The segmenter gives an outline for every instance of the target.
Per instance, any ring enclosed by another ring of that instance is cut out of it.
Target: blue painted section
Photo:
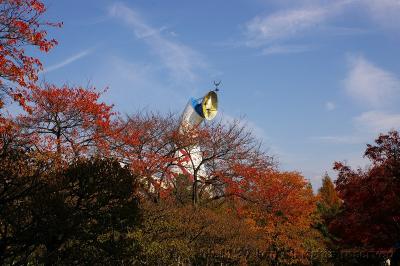
[[[202,108],[201,103],[200,101],[193,98],[189,99],[191,100],[191,104],[194,109],[199,116],[204,117],[203,111]]]

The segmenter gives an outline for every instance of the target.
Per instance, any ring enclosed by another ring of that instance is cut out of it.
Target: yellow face
[[[216,116],[218,107],[218,100],[217,95],[214,91],[210,91],[204,98],[202,102],[202,108],[205,120],[211,120]]]

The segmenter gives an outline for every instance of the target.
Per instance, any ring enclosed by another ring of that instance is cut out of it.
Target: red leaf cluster
[[[47,52],[57,44],[56,40],[47,38],[46,26],[51,26],[60,27],[62,23],[52,23],[41,21],[41,17],[46,10],[44,4],[38,0],[0,0],[0,89],[9,94],[24,107],[25,104],[21,90],[34,88],[38,77],[38,72],[42,69],[42,65],[39,59],[28,55],[26,51],[26,47],[35,47],[44,52]],[[15,84],[18,88],[11,89]]]
[[[368,145],[364,155],[371,160],[372,164],[370,168],[365,170],[360,169],[354,170],[342,163],[335,163],[335,168],[338,172],[338,179],[336,180],[337,190],[341,199],[343,200],[343,212],[337,216],[331,225],[331,229],[336,235],[340,236],[343,243],[347,245],[380,248],[391,248],[400,238],[400,225],[397,220],[400,215],[400,139],[398,131],[392,131],[387,134],[380,135],[375,141],[375,145]]]
[[[107,136],[112,134],[111,118],[116,114],[112,110],[113,106],[100,101],[101,92],[97,92],[94,88],[70,87],[66,85],[59,87],[47,83],[44,88],[33,88],[31,93],[26,97],[28,100],[26,106],[31,112],[18,118],[19,126],[24,129],[26,134],[34,141],[34,146],[39,150],[43,152],[57,152],[58,156],[63,157],[74,157],[89,153],[96,147],[97,151],[102,150],[106,150],[107,142]]]

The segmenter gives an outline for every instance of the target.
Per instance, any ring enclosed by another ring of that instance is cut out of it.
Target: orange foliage
[[[46,84],[44,89],[34,88],[27,98],[28,99],[27,108],[29,108],[30,114],[22,115],[17,119],[19,124],[34,141],[34,145],[39,151],[46,152],[55,152],[60,156],[67,158],[75,157],[86,153],[90,153],[94,148],[105,150],[107,145],[106,136],[112,135],[111,117],[116,114],[112,110],[112,106],[99,101],[101,93],[92,88],[72,87],[65,85],[60,88],[50,84]]]
[[[316,199],[308,182],[298,172],[279,172],[275,170],[263,170],[245,167],[236,166],[235,170],[238,176],[241,176],[240,180],[233,186],[235,195],[237,195],[236,205],[240,215],[245,218],[257,233],[259,237],[260,245],[257,247],[260,252],[270,256],[272,255],[271,259],[279,263],[290,264],[294,263],[297,264],[307,263],[310,256],[310,251],[306,244],[307,238],[314,234],[312,227],[312,215],[315,211],[316,205]]]

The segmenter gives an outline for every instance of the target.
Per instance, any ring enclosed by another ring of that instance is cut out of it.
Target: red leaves
[[[45,7],[43,3],[37,0],[34,0],[30,1],[30,3],[31,7],[39,13],[42,13],[46,11]]]
[[[272,169],[267,169],[257,168],[241,165],[236,165],[233,168],[236,175],[241,177],[236,180],[230,180],[227,184],[227,189],[236,195],[235,205],[239,216],[247,221],[247,224],[252,227],[259,239],[259,245],[256,249],[260,252],[268,252],[285,253],[284,259],[288,261],[280,261],[285,264],[290,263],[302,263],[301,258],[307,258],[303,255],[308,252],[304,245],[306,238],[314,233],[311,225],[313,221],[311,216],[315,210],[316,199],[313,194],[312,190],[308,183],[299,173],[293,172],[282,172]]]
[[[387,162],[391,162],[400,161],[400,149],[399,151],[400,143],[400,137],[399,132],[395,131],[391,131],[386,135],[382,134],[375,140],[376,146],[368,144],[364,156],[372,160],[375,165],[381,164]]]
[[[311,223],[310,215],[315,209],[315,205],[316,199],[313,195],[312,190],[307,181],[299,174],[295,172],[280,172],[271,168],[257,168],[240,164],[232,165],[232,174],[235,178],[224,177],[224,181],[226,185],[226,194],[233,195],[239,200],[236,200],[237,206],[241,213],[245,216],[254,219],[256,224],[262,220],[268,220],[272,225],[276,222],[288,222],[297,226],[308,227]]]
[[[389,247],[395,243],[400,238],[399,227],[395,220],[400,214],[400,143],[399,132],[392,131],[387,134],[380,135],[375,141],[376,145],[367,145],[365,156],[372,160],[371,168],[364,170],[353,170],[347,165],[340,163],[335,163],[335,168],[338,172],[338,178],[336,182],[339,195],[344,202],[344,211],[332,222],[331,227],[332,231],[342,238],[343,242],[346,244],[358,245],[370,247],[380,247],[384,248]]]
[[[30,31],[29,24],[23,21],[19,20],[15,20],[11,22],[13,23],[11,24],[17,29],[15,29],[17,34],[19,33],[24,35],[29,33]]]
[[[106,137],[112,134],[111,123],[111,117],[115,114],[111,111],[113,107],[99,101],[101,94],[94,89],[87,89],[80,87],[69,87],[65,85],[60,88],[50,84],[46,84],[44,89],[38,88],[33,88],[32,93],[25,97],[29,100],[26,108],[32,110],[29,115],[21,116],[19,120],[21,124],[31,134],[36,134],[40,136],[35,146],[44,151],[49,151],[58,153],[58,155],[66,158],[78,156],[88,152],[90,147],[96,146],[97,150],[106,149],[107,144]]]
[[[60,26],[61,24],[40,21],[40,15],[44,13],[46,9],[43,3],[38,0],[4,0],[0,2],[0,25],[2,29],[0,35],[0,78],[16,83],[21,89],[29,89],[35,86],[38,76],[38,71],[43,68],[39,60],[26,54],[24,47],[29,46],[35,47],[42,51],[47,52],[57,44],[58,41],[46,39],[47,34],[45,28],[48,26]],[[12,97],[22,104],[21,97]],[[6,92],[10,92],[10,90],[3,88]]]

